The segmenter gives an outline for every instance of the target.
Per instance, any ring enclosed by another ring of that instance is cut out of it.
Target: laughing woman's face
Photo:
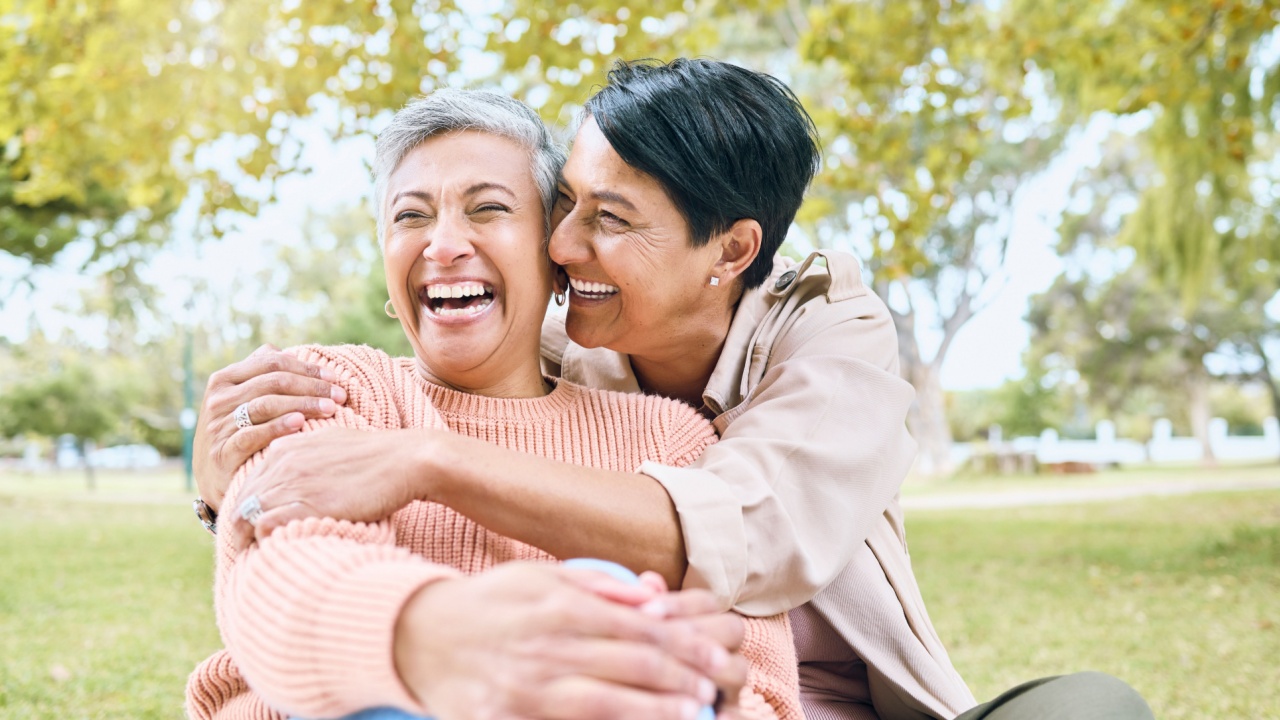
[[[591,117],[581,125],[563,173],[560,201],[556,213],[557,225],[548,247],[552,258],[568,276],[570,287],[566,329],[572,340],[585,347],[607,347],[615,351],[642,356],[677,353],[681,327],[704,313],[718,291],[707,284],[722,253],[714,241],[700,248],[691,247],[688,223],[656,179],[629,166],[612,147]]]
[[[544,250],[544,207],[530,169],[528,151],[512,140],[476,131],[463,131],[431,137],[408,154],[390,176],[382,210],[385,218],[384,269],[390,296],[423,371],[434,380],[459,389],[489,394],[516,376],[526,375],[531,362],[536,373],[540,329],[551,287],[551,274]]]

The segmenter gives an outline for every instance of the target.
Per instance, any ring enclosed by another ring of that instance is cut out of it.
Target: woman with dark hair
[[[382,518],[415,499],[431,498],[497,532],[563,557],[590,555],[661,574],[671,587],[707,587],[725,606],[756,617],[788,611],[796,637],[805,713],[809,718],[1150,717],[1144,701],[1124,684],[1102,675],[1081,674],[1030,683],[978,709],[928,619],[907,555],[898,490],[916,452],[904,422],[914,391],[899,375],[895,331],[887,308],[864,284],[854,257],[823,250],[796,264],[775,257],[821,159],[814,125],[790,89],[769,76],[711,60],[678,60],[671,63],[618,63],[604,88],[588,101],[564,174],[549,249],[569,304],[565,319],[549,318],[541,335],[545,371],[584,385],[682,399],[711,419],[721,440],[687,468],[644,463],[633,474],[574,467],[439,433],[409,450],[371,434],[332,431],[284,438],[330,391],[314,370],[294,363],[270,385],[261,378],[279,357],[267,350],[211,378],[199,440],[201,495],[210,503],[220,500],[230,468],[277,437],[258,473],[246,482],[267,510],[253,529],[232,514],[231,527],[244,544],[291,520],[316,514],[358,520]],[[236,433],[227,420],[239,406],[255,426]],[[345,491],[352,473],[362,478],[360,495]]]

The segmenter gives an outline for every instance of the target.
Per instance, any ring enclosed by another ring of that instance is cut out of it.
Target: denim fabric
[[[394,708],[372,708],[355,713],[344,717],[342,720],[432,720],[432,719],[410,714]],[[301,718],[293,718],[290,720],[305,720]]]

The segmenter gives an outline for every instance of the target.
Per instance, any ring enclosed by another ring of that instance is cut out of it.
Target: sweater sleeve
[[[269,705],[290,715],[333,718],[376,706],[389,706],[420,714],[427,713],[400,680],[394,664],[393,644],[396,621],[405,603],[427,583],[459,575],[454,569],[428,562],[398,546],[392,522],[355,523],[327,518],[310,518],[285,525],[264,541],[236,554],[224,535],[218,538],[215,606],[223,640],[250,687]],[[345,354],[329,348],[292,351],[310,362],[326,364],[336,372],[350,399],[333,418],[307,422],[304,432],[326,427],[343,427],[374,431],[398,426],[397,415],[387,405],[393,390],[380,365],[369,349],[352,349]],[[262,460],[259,453],[238,471],[227,494],[226,507],[237,508],[239,490],[247,474]],[[443,423],[433,414],[425,426]]]
[[[788,617],[785,613],[763,618],[744,617],[745,635],[741,652],[749,664],[748,677],[739,699],[743,717],[747,720],[803,720],[799,694],[798,663]]]

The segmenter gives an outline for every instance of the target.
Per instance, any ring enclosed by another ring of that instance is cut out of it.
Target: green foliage
[[[71,434],[81,441],[103,439],[118,426],[117,404],[106,390],[104,382],[89,364],[77,362],[60,367],[54,365],[47,374],[14,382],[5,388],[0,401],[0,435],[11,436],[27,433],[48,437]]]
[[[1019,379],[1007,381],[998,388],[951,393],[948,397],[947,414],[953,438],[958,441],[970,441],[986,437],[991,425],[999,425],[1005,439],[1023,436],[1036,436],[1048,428],[1061,429],[1069,423],[1071,399],[1064,386],[1047,384],[1043,377],[1028,376]]]
[[[327,214],[309,216],[304,222],[304,244],[302,248],[280,250],[281,264],[289,268],[289,297],[313,304],[317,311],[310,321],[295,330],[291,339],[278,341],[287,343],[364,344],[381,349],[394,356],[411,356],[413,352],[399,322],[385,315],[385,304],[388,298],[380,251],[376,245],[374,221],[365,205],[353,205],[335,209]]]
[[[214,221],[221,210],[253,211],[264,198],[258,190],[233,182],[240,175],[269,182],[297,167],[298,143],[291,133],[296,122],[315,113],[320,94],[337,100],[343,109],[335,135],[364,131],[373,117],[440,83],[456,65],[459,37],[469,21],[450,3],[372,3],[358,10],[347,0],[211,2],[121,0],[93,3],[38,3],[21,0],[0,1],[0,127],[0,251],[44,264],[77,235],[89,235],[101,252],[119,244],[158,241],[164,237],[164,221],[193,189],[202,202],[207,232],[219,233],[224,225]],[[214,141],[248,139],[222,148],[219,168],[196,162],[196,151]]]
[[[1259,257],[1280,259],[1280,242],[1273,221],[1277,206],[1270,178],[1261,193],[1253,181],[1273,156],[1280,69],[1265,49],[1275,38],[1280,6],[1275,0],[1121,0],[1074,0],[1069,11],[1050,13],[1031,0],[1008,3],[1007,12],[1020,18],[1017,44],[1028,61],[1052,73],[1060,98],[1086,112],[1149,113],[1153,121],[1141,141],[1156,166],[1135,213],[1127,221],[1123,236],[1165,277],[1179,283],[1190,299],[1209,289],[1220,267],[1239,271]]]

